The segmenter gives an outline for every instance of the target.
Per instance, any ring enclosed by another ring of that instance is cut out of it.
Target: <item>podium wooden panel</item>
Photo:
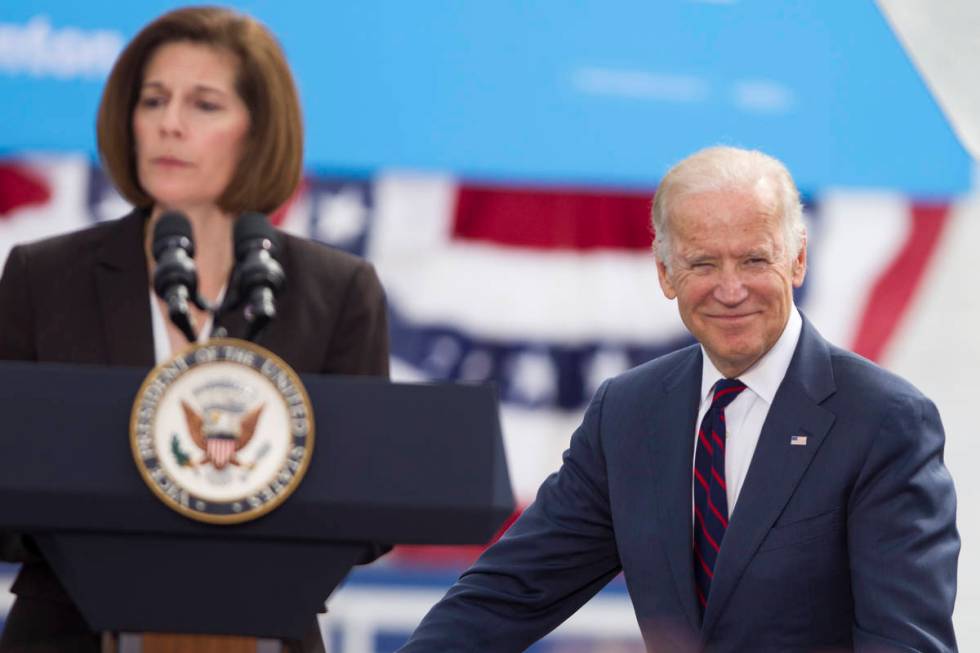
[[[120,637],[107,633],[103,640],[102,653],[130,653],[127,648],[134,649],[138,648],[138,653],[292,653],[286,646],[271,640],[261,640],[257,638],[227,635],[191,635],[148,633],[133,637],[121,636],[124,643],[120,644]]]
[[[148,633],[143,635],[142,653],[257,653],[257,638],[234,636],[175,635]]]

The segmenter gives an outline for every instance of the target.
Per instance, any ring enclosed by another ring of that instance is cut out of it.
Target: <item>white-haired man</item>
[[[677,303],[683,323],[700,343],[654,360],[606,382],[596,394],[558,472],[545,480],[534,503],[431,610],[403,651],[520,651],[557,626],[622,569],[648,651],[746,653],[785,651],[949,652],[957,650],[952,624],[959,547],[953,485],[943,462],[944,433],[935,406],[907,382],[825,341],[795,307],[792,290],[802,284],[806,270],[806,238],[798,192],[785,166],[763,153],[716,146],[696,153],[675,166],[662,181],[653,205],[656,260],[662,292]]]

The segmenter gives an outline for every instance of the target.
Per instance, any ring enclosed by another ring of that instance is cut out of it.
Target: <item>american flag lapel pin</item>
[[[807,446],[807,435],[798,434],[791,437],[790,440],[790,444],[794,446]]]

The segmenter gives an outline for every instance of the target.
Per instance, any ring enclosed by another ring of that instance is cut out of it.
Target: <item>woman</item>
[[[296,90],[284,55],[272,35],[254,19],[221,8],[184,8],[165,14],[144,28],[122,52],[111,73],[102,98],[97,120],[98,142],[104,165],[122,195],[137,208],[123,219],[12,249],[0,283],[0,359],[141,366],[150,367],[189,345],[181,331],[165,320],[166,305],[151,292],[154,264],[149,253],[154,224],[166,210],[179,210],[189,218],[193,233],[200,293],[213,304],[221,297],[233,266],[232,231],[235,217],[246,211],[272,212],[289,198],[299,184],[302,167],[302,126]],[[275,352],[298,372],[378,375],[388,374],[387,322],[383,292],[372,267],[364,261],[313,242],[283,234],[280,258],[288,283],[278,302],[278,318],[263,331],[259,343]],[[26,561],[12,589],[17,597],[0,643],[0,650],[98,651],[99,644],[45,562],[26,541],[7,534],[0,539],[0,552],[5,558]],[[221,325],[209,325],[206,315],[192,308],[198,332],[220,327],[233,337],[242,337],[247,326],[240,312],[223,317]]]

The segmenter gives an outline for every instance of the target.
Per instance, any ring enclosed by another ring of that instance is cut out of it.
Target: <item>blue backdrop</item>
[[[446,170],[472,178],[651,187],[671,163],[703,145],[721,142],[761,148],[785,159],[804,190],[840,186],[887,187],[920,196],[950,195],[969,187],[971,163],[877,9],[872,2],[764,2],[725,0],[670,2],[559,0],[476,2],[293,2],[256,0],[236,4],[266,22],[282,40],[300,83],[307,124],[308,166],[322,172],[369,172],[384,167]],[[159,0],[131,3],[37,0],[0,7],[0,147],[5,153],[42,150],[94,150],[93,123],[100,90],[115,50],[152,17],[180,3]]]

